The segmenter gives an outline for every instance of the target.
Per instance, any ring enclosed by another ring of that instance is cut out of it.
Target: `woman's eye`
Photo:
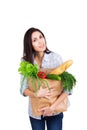
[[[35,39],[34,42],[36,41]]]
[[[36,39],[34,39],[33,42],[36,42]]]
[[[41,36],[40,34],[40,39],[43,38],[42,34]]]

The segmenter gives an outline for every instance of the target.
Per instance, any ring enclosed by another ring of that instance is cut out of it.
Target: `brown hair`
[[[28,61],[33,64],[34,62],[34,58],[33,58],[35,51],[34,49],[33,49],[31,36],[33,32],[37,31],[41,33],[43,36],[46,42],[46,40],[44,35],[39,29],[35,28],[31,27],[33,28],[28,29],[25,34],[24,37],[24,41],[23,42],[24,46],[23,51],[23,59],[26,61]],[[50,53],[51,51],[46,47],[45,53],[46,51],[46,53]]]

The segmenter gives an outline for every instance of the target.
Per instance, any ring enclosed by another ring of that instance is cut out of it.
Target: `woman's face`
[[[46,50],[46,44],[45,39],[42,34],[38,31],[34,31],[36,32],[33,32],[31,37],[32,41],[32,45],[35,51],[38,52],[42,52]]]

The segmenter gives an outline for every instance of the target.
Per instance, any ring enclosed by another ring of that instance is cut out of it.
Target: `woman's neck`
[[[42,64],[43,55],[44,57],[44,52],[38,52],[40,53],[36,52],[35,55],[35,59],[37,63],[39,66],[40,68]]]
[[[36,57],[40,60],[42,60],[44,55],[44,52],[36,52],[35,57]]]

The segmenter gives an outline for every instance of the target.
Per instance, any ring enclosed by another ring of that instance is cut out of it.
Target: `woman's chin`
[[[39,52],[43,52],[47,49],[43,48],[38,49]]]

